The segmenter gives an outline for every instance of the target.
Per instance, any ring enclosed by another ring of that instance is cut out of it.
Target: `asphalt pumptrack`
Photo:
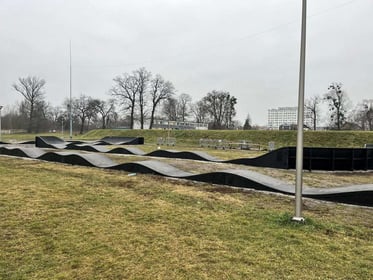
[[[157,157],[186,159],[191,160],[206,161],[214,163],[226,163],[242,165],[267,167],[283,169],[295,169],[295,147],[287,147],[276,150],[256,158],[240,158],[226,161],[218,159],[204,152],[191,151],[157,150],[145,154],[141,149],[132,147],[124,147],[128,145],[144,145],[144,137],[105,137],[100,140],[88,142],[78,141],[68,141],[52,136],[37,136],[35,140],[16,144],[0,143],[0,155],[12,156],[75,165],[117,170],[133,173],[151,174],[168,177],[209,183],[213,184],[278,193],[289,195],[294,195],[295,190],[294,186],[272,177],[249,170],[230,169],[201,173],[193,173],[182,170],[164,162],[153,159]],[[373,170],[373,149],[365,148],[304,148],[304,169],[332,171],[340,170],[357,171],[361,170],[368,171]],[[373,207],[373,182],[372,184],[356,185],[331,188],[314,188],[303,186],[302,197],[348,204]],[[139,161],[123,163],[117,163],[104,154],[123,154],[140,156],[153,158]],[[110,149],[108,145],[121,146]],[[29,146],[35,144],[34,148]]]

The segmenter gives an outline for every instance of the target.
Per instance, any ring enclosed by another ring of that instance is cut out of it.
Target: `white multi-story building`
[[[281,129],[280,128],[280,126],[285,127],[291,128],[292,127],[296,127],[297,123],[297,107],[279,107],[276,109],[269,109],[268,112],[268,129],[275,130]],[[304,124],[308,127],[312,127],[312,121],[310,117],[310,112],[306,110],[304,114]]]
[[[169,129],[188,130],[208,130],[208,124],[206,123],[199,123],[187,121],[183,122],[184,121],[177,121],[159,120],[155,120],[153,126],[154,129]]]

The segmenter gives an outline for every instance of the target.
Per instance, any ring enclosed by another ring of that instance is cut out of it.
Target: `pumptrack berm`
[[[0,146],[0,154],[3,155],[20,157],[70,164],[117,170],[147,174],[153,174],[163,176],[190,180],[237,187],[253,189],[278,193],[289,195],[294,195],[294,186],[283,182],[277,179],[248,170],[235,170],[230,169],[213,172],[203,173],[197,174],[184,171],[163,162],[152,160],[148,160],[118,164],[104,155],[96,153],[80,153],[77,151],[49,151],[38,148],[31,148],[4,146]],[[333,188],[312,188],[305,186],[303,190],[303,196],[305,197],[342,203],[373,207],[373,184],[367,184]]]
[[[255,158],[241,158],[229,160],[225,160],[218,159],[204,152],[195,151],[157,150],[147,153],[138,148],[128,147],[118,147],[110,149],[101,145],[114,145],[107,143],[117,143],[115,145],[123,145],[118,143],[124,143],[128,144],[133,142],[144,143],[143,140],[127,138],[121,137],[106,137],[98,141],[90,142],[66,142],[59,138],[51,136],[37,136],[35,140],[35,147],[74,150],[81,150],[93,152],[124,154],[129,154],[141,156],[145,156],[186,159],[247,165],[251,166],[277,168],[282,169],[295,169],[296,161],[296,147],[284,147]],[[373,170],[373,149],[369,148],[328,148],[304,147],[303,165],[304,169],[309,170],[342,171]]]

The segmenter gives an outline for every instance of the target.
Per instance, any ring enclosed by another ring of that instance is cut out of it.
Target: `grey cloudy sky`
[[[46,81],[46,98],[52,105],[60,105],[69,94],[69,41],[72,40],[73,84],[73,95],[84,94],[103,99],[108,99],[107,93],[113,84],[112,80],[116,75],[143,67],[173,82],[178,93],[189,93],[195,102],[212,89],[226,90],[238,98],[237,118],[243,121],[248,112],[255,124],[265,124],[267,120],[267,109],[282,106],[297,106],[299,59],[301,0],[105,0],[0,0],[0,105],[13,105],[22,98],[10,86],[20,77],[29,75],[43,77]],[[373,97],[373,24],[372,20],[373,0],[308,0],[306,87],[306,97],[325,93],[330,81],[342,82],[350,98],[355,104],[364,99]]]

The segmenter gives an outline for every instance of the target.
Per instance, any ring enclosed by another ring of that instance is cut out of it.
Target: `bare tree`
[[[44,100],[44,91],[43,91],[46,81],[35,76],[31,77],[29,76],[25,78],[19,78],[17,83],[15,83],[11,86],[24,97],[24,107],[27,108],[27,114],[28,122],[27,133],[31,133],[33,129],[34,123],[33,123],[36,111],[37,106],[40,110],[40,105]],[[34,129],[38,129],[37,127]]]
[[[59,126],[66,126],[67,121],[67,112],[62,109],[62,108],[58,106],[54,107],[51,106],[50,111],[50,118],[52,123],[53,129],[57,130],[61,127]]]
[[[111,90],[111,95],[118,100],[121,104],[125,106],[124,110],[130,110],[130,128],[133,129],[134,127],[134,115],[135,111],[136,97],[139,91],[138,84],[135,77],[126,73],[125,72],[122,76],[118,76],[113,79],[115,84]]]
[[[40,100],[35,103],[34,108],[34,115],[33,119],[34,125],[34,132],[37,133],[40,131],[46,131],[51,129],[50,125],[51,119],[50,107],[52,107],[44,100]]]
[[[102,129],[106,129],[108,126],[109,121],[111,117],[115,113],[115,109],[114,100],[111,99],[111,100],[106,101],[100,100],[97,105],[97,109],[98,113],[101,117],[102,125]]]
[[[165,100],[171,97],[174,93],[174,87],[172,83],[168,81],[165,81],[161,75],[158,74],[152,79],[151,84],[150,94],[151,98],[151,103],[152,103],[149,129],[152,129],[154,122],[154,117],[156,109],[162,100]]]
[[[228,95],[226,99],[225,107],[224,112],[225,110],[224,117],[224,126],[229,129],[235,127],[235,123],[233,119],[236,115],[235,105],[237,104],[237,99],[234,97],[229,95],[229,92]]]
[[[314,96],[309,98],[305,100],[305,102],[304,106],[306,110],[304,111],[308,111],[310,113],[310,117],[312,121],[313,126],[313,130],[315,130],[316,132],[318,119],[319,118],[320,110],[319,106],[321,101],[322,100],[320,96],[316,95]]]
[[[125,110],[130,110],[130,128],[133,129],[134,127],[134,120],[135,114],[136,104],[137,100],[138,102],[140,117],[140,121],[141,129],[145,128],[144,127],[145,117],[146,113],[145,109],[146,105],[146,95],[149,82],[151,78],[151,73],[144,68],[140,68],[134,71],[133,71],[131,75],[125,73],[121,76],[114,77],[115,86],[111,90],[111,95],[118,100],[121,104],[125,106]]]
[[[209,113],[208,110],[206,103],[205,104],[204,100],[201,100],[197,102],[192,106],[192,111],[194,115],[195,121],[198,123],[205,123],[209,121],[208,116]]]
[[[354,122],[357,123],[362,130],[368,130],[372,131],[373,129],[373,99],[367,99],[369,100],[364,100],[356,106],[353,115]]]
[[[233,118],[236,114],[235,107],[237,101],[236,97],[230,95],[230,93],[226,91],[218,91],[214,90],[208,93],[203,99],[204,103],[205,102],[212,119],[212,128],[217,129],[227,128],[231,128],[233,123]]]
[[[84,126],[87,119],[88,121],[88,126],[89,124],[89,120],[93,118],[96,111],[96,108],[97,100],[92,99],[92,98],[82,94],[79,98],[73,100],[72,105],[74,113],[79,119],[80,121],[80,134],[83,134],[84,130]]]
[[[148,71],[143,67],[136,70],[132,73],[137,83],[138,93],[138,98],[140,114],[140,128],[144,130],[144,125],[146,114],[145,108],[146,106],[146,95],[149,82],[151,78],[151,73]]]
[[[174,98],[170,96],[163,102],[163,113],[167,118],[170,121],[176,121],[177,119],[177,100]]]
[[[190,95],[185,93],[181,93],[177,100],[177,111],[178,119],[184,122],[185,121],[187,116],[189,116],[190,108],[190,106],[192,99]]]
[[[2,122],[2,128],[5,129],[23,129],[24,127],[25,119],[27,123],[27,118],[21,114],[20,110],[20,104],[15,104],[15,105],[3,108],[2,113],[3,111]]]
[[[87,130],[89,130],[89,126],[92,120],[93,123],[96,119],[97,121],[98,108],[98,104],[101,102],[97,99],[95,99],[89,98],[88,104],[87,119]]]
[[[349,100],[347,95],[342,89],[342,85],[343,84],[334,82],[328,88],[328,92],[325,94],[324,99],[328,102],[330,114],[330,118],[333,125],[336,129],[340,130],[346,120],[346,116],[348,104]]]
[[[68,111],[66,111],[62,110],[58,116],[58,118],[56,120],[56,126],[57,126],[56,130],[60,130],[58,129],[61,128],[61,133],[63,133],[65,129],[67,132],[69,125],[69,115]]]
[[[371,131],[373,131],[373,99],[363,100],[363,105],[365,118],[368,126],[368,129]]]

